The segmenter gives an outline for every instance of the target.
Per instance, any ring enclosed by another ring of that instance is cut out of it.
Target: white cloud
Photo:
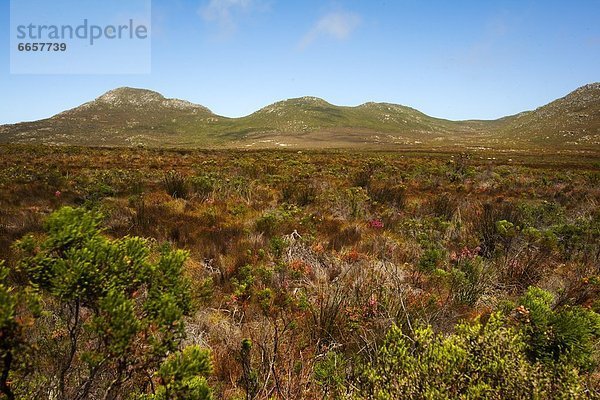
[[[300,43],[300,48],[305,48],[321,37],[329,37],[338,40],[343,40],[349,37],[352,33],[361,23],[361,19],[359,15],[354,13],[337,11],[330,13],[321,17],[303,38]]]
[[[222,34],[232,34],[237,28],[236,15],[242,12],[246,12],[256,5],[254,0],[210,0],[198,10],[199,15],[206,21],[218,24]]]

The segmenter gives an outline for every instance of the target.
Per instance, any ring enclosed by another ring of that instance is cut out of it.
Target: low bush
[[[33,313],[23,306],[17,307],[16,298],[6,286],[6,269],[0,268],[0,324],[1,336],[0,355],[4,361],[0,389],[7,398],[123,398],[145,393],[153,379],[152,374],[157,371],[162,378],[166,393],[187,393],[184,388],[191,389],[190,397],[184,394],[150,398],[206,399],[210,392],[202,379],[196,375],[207,375],[208,353],[185,349],[181,358],[163,363],[167,355],[177,350],[184,336],[184,317],[191,312],[190,284],[183,274],[183,264],[188,256],[186,252],[163,247],[155,257],[147,240],[135,237],[110,239],[101,234],[102,215],[83,209],[64,207],[49,216],[45,224],[45,234],[41,237],[27,236],[15,244],[21,256],[15,274],[23,294],[38,298],[41,312]],[[22,335],[19,326],[28,326],[32,334]],[[203,393],[193,398],[191,393]]]
[[[166,192],[171,196],[176,199],[180,198],[185,200],[188,196],[189,192],[188,182],[185,176],[178,172],[174,171],[169,171],[163,178],[163,186]]]
[[[530,361],[526,354],[526,339],[520,331],[506,325],[505,319],[498,314],[493,314],[486,323],[480,322],[458,324],[454,333],[447,336],[434,333],[431,328],[417,328],[412,335],[408,336],[395,326],[391,328],[372,362],[366,362],[362,368],[356,383],[357,390],[356,397],[363,399],[513,399],[587,398],[585,382],[576,369],[566,365]]]

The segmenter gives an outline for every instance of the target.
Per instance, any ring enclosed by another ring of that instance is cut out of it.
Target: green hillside
[[[276,102],[242,118],[228,118],[214,114],[208,108],[182,100],[168,99],[158,93],[143,89],[121,88],[110,91],[92,101],[44,120],[0,126],[0,143],[41,143],[53,145],[185,147],[239,147],[243,148],[286,147],[309,148],[334,147],[445,147],[449,146],[506,148],[541,147],[596,150],[600,143],[600,83],[594,83],[580,88],[568,95],[536,110],[491,121],[452,121],[431,117],[410,107],[386,103],[366,103],[355,107],[337,106],[315,97],[302,97]]]
[[[511,140],[521,140],[540,145],[569,146],[578,146],[587,147],[600,145],[600,83],[593,83],[582,87],[563,97],[533,111],[519,114],[513,117],[507,118],[499,133],[501,137]]]

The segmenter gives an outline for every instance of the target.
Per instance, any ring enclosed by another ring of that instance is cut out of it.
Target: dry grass
[[[141,235],[191,251],[187,274],[193,279],[193,295],[199,311],[188,321],[188,340],[211,347],[216,369],[212,382],[219,398],[245,398],[244,370],[253,372],[257,380],[256,398],[319,398],[323,395],[313,376],[313,367],[328,350],[368,356],[388,325],[395,322],[409,330],[418,323],[429,323],[441,330],[450,330],[456,321],[488,313],[501,303],[517,298],[529,284],[541,286],[560,294],[560,303],[589,305],[598,298],[598,288],[585,280],[596,273],[600,258],[598,234],[600,197],[598,159],[555,155],[551,160],[526,154],[472,154],[457,167],[453,153],[311,152],[260,151],[250,152],[53,148],[0,146],[0,258],[15,263],[10,244],[26,233],[40,231],[45,215],[64,205],[79,205],[102,210],[108,235]],[[242,364],[241,342],[251,339],[250,363]],[[514,231],[499,231],[498,221],[513,223]],[[425,254],[436,259],[426,266]],[[459,269],[466,278],[456,279]]]

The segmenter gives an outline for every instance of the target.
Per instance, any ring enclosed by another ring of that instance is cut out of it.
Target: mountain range
[[[154,91],[124,87],[112,90],[89,102],[46,119],[0,126],[0,143],[99,146],[195,147],[284,148],[340,148],[349,147],[382,148],[445,148],[452,147],[509,149],[538,148],[584,150],[600,151],[600,83],[593,83],[584,86],[559,99],[537,109],[494,120],[451,121],[432,117],[410,107],[386,103],[365,103],[355,107],[337,106],[315,97],[303,97],[276,102],[242,118],[229,118],[215,114],[206,107],[177,99],[168,99]]]

